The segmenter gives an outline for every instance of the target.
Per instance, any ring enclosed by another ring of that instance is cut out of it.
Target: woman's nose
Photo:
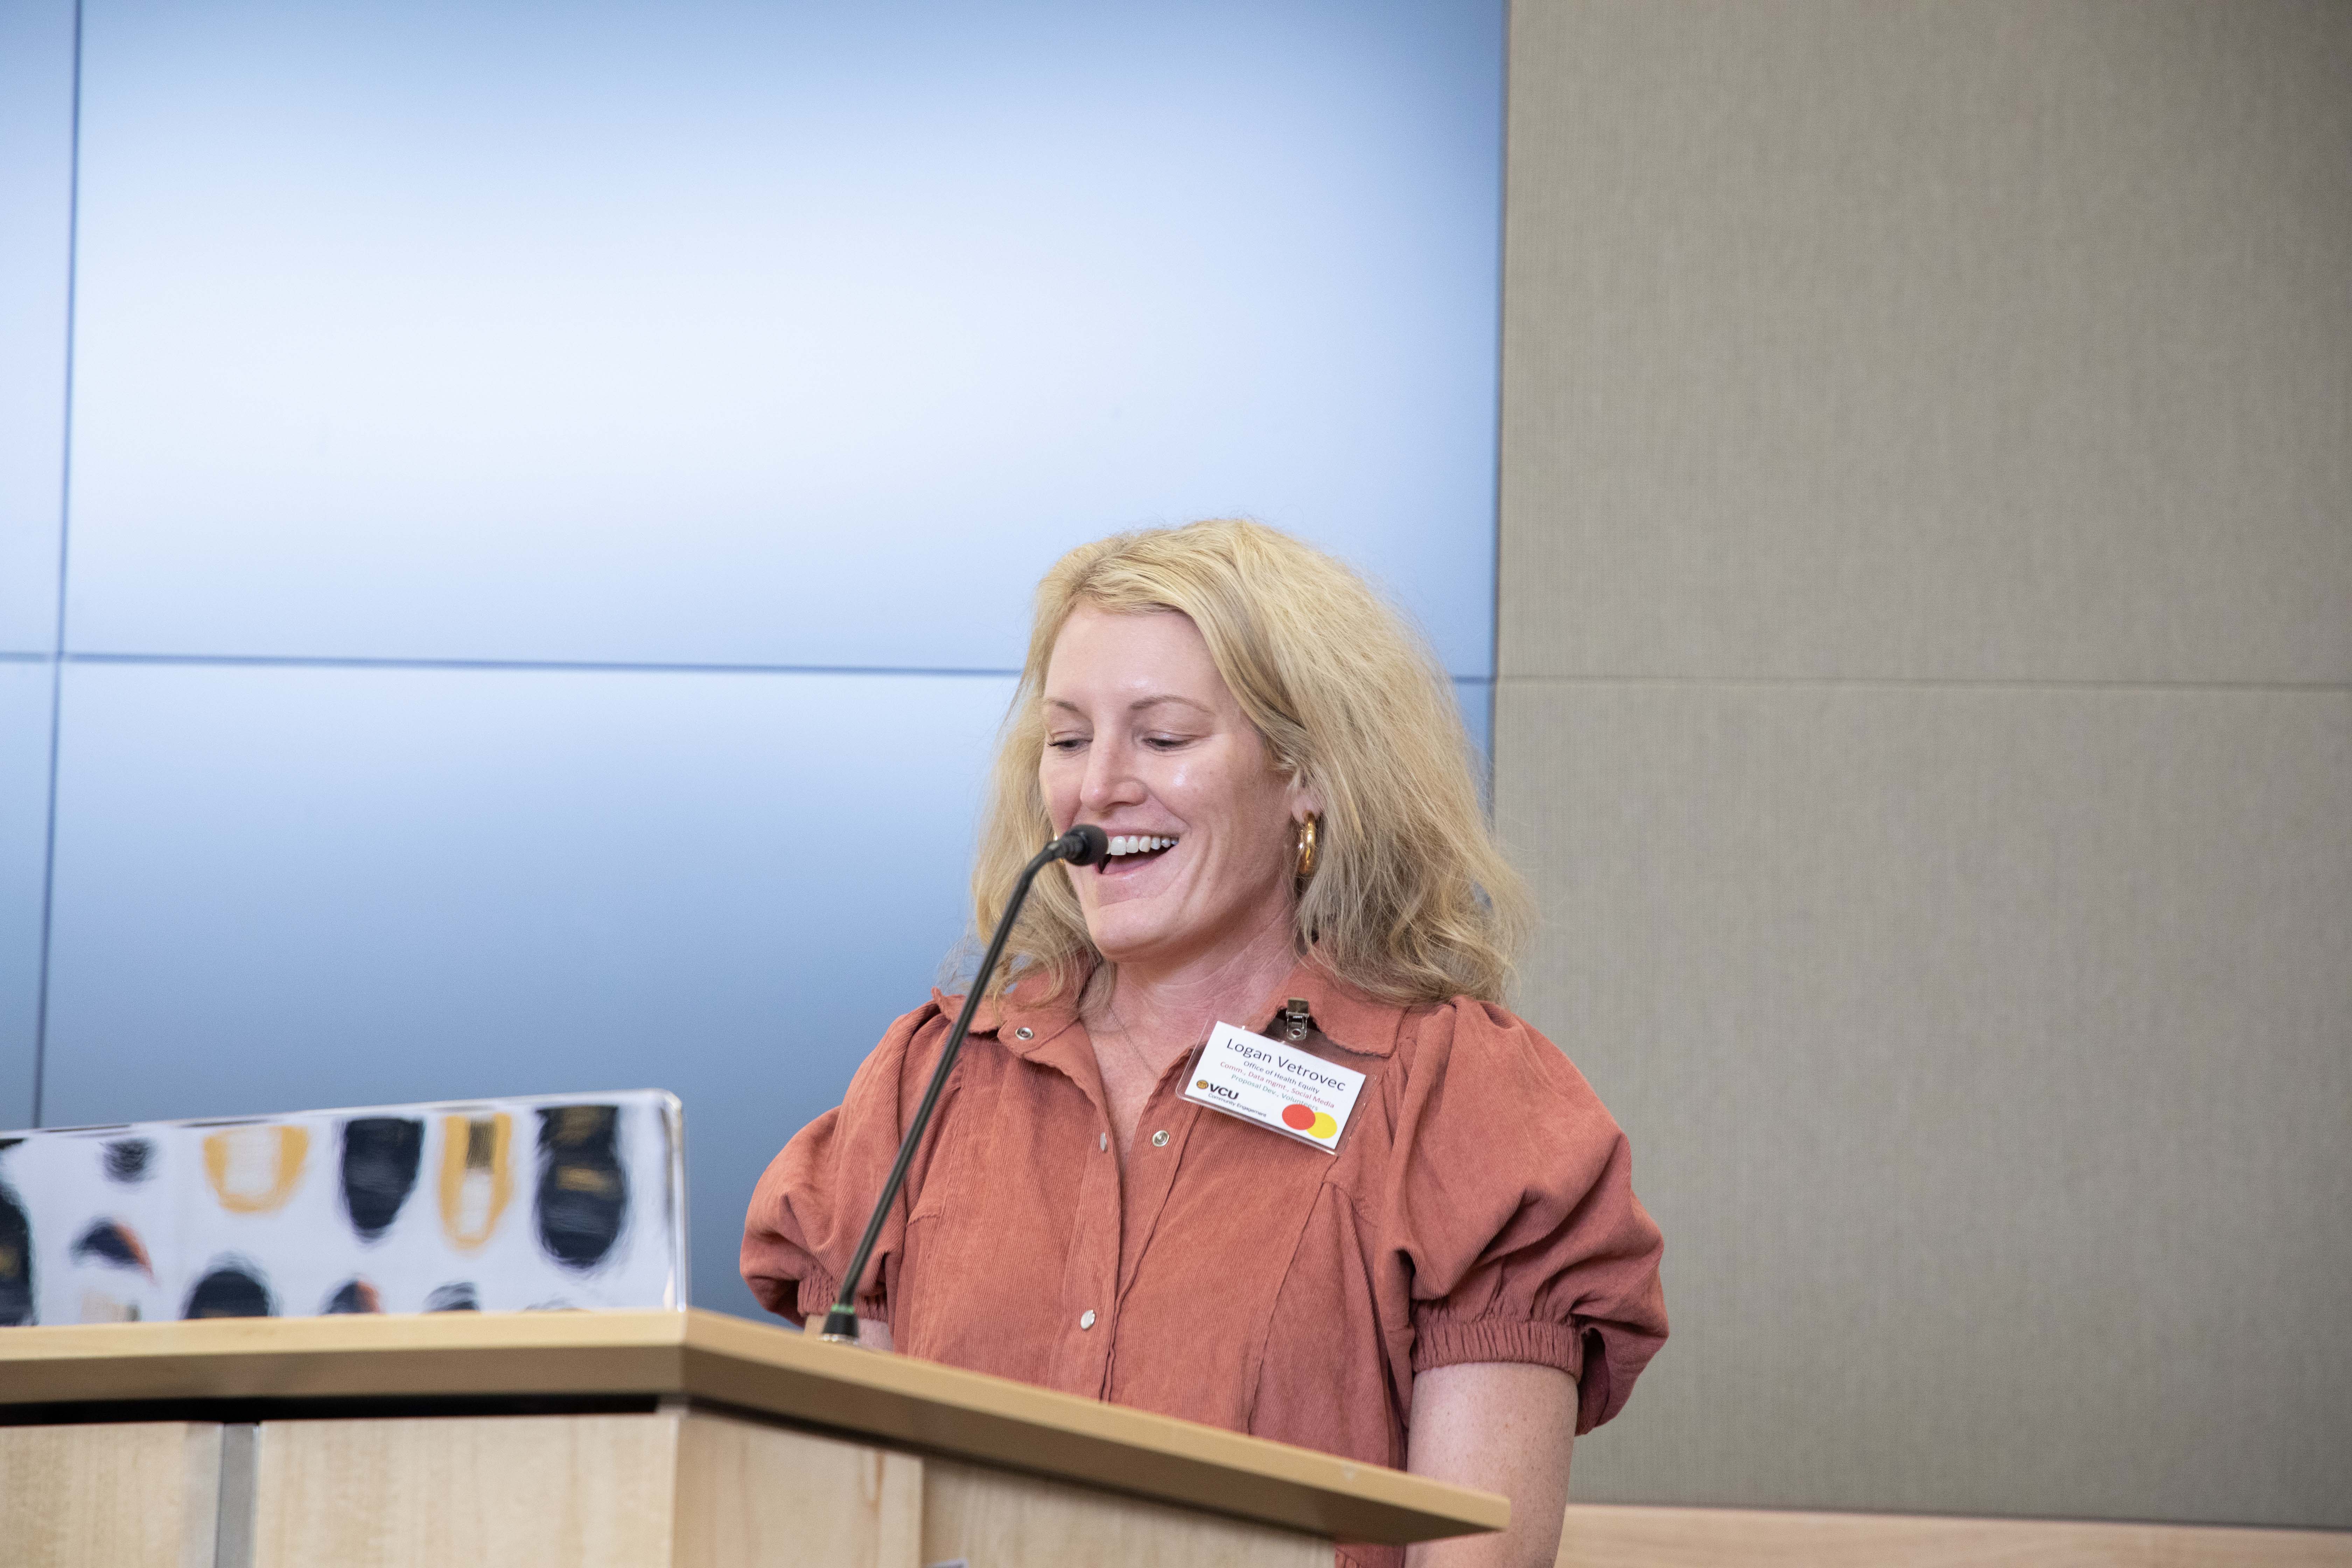
[[[1140,801],[1143,792],[1134,769],[1132,748],[1123,743],[1097,744],[1090,749],[1080,796],[1081,805],[1091,814],[1099,814],[1110,806]]]

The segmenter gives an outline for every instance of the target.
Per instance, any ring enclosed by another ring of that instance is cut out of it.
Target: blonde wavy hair
[[[1201,631],[1215,666],[1278,768],[1318,792],[1322,804],[1314,874],[1300,886],[1294,940],[1339,977],[1368,994],[1395,1002],[1442,1001],[1460,994],[1499,1003],[1530,905],[1522,882],[1498,851],[1480,804],[1471,747],[1447,678],[1427,646],[1354,572],[1325,553],[1272,529],[1247,521],[1220,520],[1111,536],[1069,552],[1040,583],[1024,668],[998,743],[971,884],[976,932],[992,931],[1022,867],[1055,833],[1037,774],[1046,731],[1042,686],[1063,623],[1082,605],[1118,614],[1174,609]],[[1039,877],[988,991],[1035,976],[1048,997],[1087,979],[1100,963],[1076,894],[1063,876]]]

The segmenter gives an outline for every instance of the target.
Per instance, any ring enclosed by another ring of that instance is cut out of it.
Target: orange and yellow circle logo
[[[1336,1135],[1339,1126],[1332,1117],[1302,1103],[1292,1103],[1285,1108],[1281,1114],[1286,1126],[1319,1141],[1328,1141]]]

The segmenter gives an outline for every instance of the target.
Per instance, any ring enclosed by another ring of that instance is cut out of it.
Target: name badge
[[[1218,1023],[1197,1058],[1182,1098],[1334,1153],[1366,1076],[1229,1024]]]

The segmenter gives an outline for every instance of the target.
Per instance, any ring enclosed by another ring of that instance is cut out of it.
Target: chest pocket
[[[1035,1381],[1050,1342],[1022,1340],[1039,1305],[1057,1299],[1078,1221],[1082,1171],[1076,1150],[1095,1150],[1094,1131],[1070,1114],[1085,1115],[1083,1096],[1073,1087],[1058,1105],[1019,1079],[991,1061],[966,1061],[973,1070],[943,1114],[938,1144],[910,1208],[893,1321],[899,1348],[909,1354]],[[1118,1221],[1115,1206],[1092,1231],[1116,1243]]]
[[[972,1121],[985,1119],[986,1108],[978,1104],[961,1061],[942,1095],[929,1136],[929,1148],[910,1172],[908,1225],[942,1218],[961,1206],[956,1200],[964,1184],[964,1170]]]
[[[929,1148],[919,1152],[900,1202],[907,1205],[908,1216],[891,1284],[894,1331],[905,1349],[908,1310],[935,1292],[929,1283],[942,1273],[939,1245],[943,1238],[942,1222],[957,1211],[960,1172],[974,1108],[961,1062],[943,1092],[926,1139]]]

